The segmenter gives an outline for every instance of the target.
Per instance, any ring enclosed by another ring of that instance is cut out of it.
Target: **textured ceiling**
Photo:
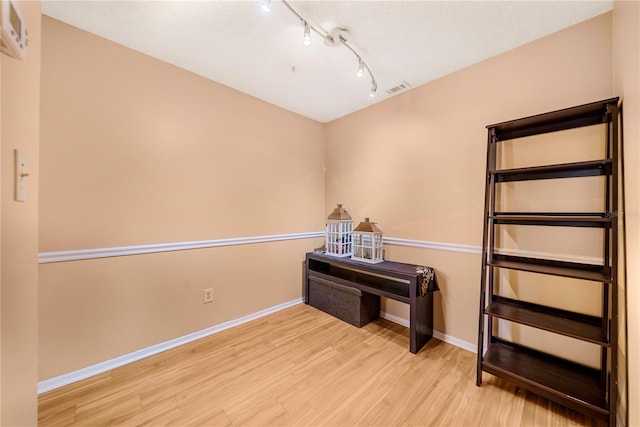
[[[317,34],[312,33],[312,46],[303,46],[303,24],[281,1],[273,0],[270,14],[261,10],[259,1],[67,1],[45,0],[42,7],[44,14],[195,73],[286,109],[321,122],[327,122],[390,97],[387,91],[405,82],[412,88],[613,9],[610,1],[289,1],[290,5],[313,25],[328,32],[337,27],[349,30],[349,42],[369,65],[378,83],[377,97],[368,97],[371,85],[368,75],[360,79],[355,76],[358,60],[345,46],[326,46]]]

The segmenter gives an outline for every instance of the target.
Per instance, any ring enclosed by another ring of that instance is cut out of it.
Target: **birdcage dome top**
[[[373,222],[370,222],[369,218],[365,218],[365,220],[358,225],[353,231],[356,232],[363,232],[378,233],[382,233],[382,229],[381,231]]]
[[[329,215],[327,219],[330,220],[352,220],[352,218],[348,213],[342,206],[342,204],[337,204],[337,206],[330,215]]]

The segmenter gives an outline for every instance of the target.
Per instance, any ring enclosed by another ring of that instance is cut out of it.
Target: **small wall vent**
[[[405,81],[403,81],[403,82],[396,86],[387,90],[387,95],[392,95],[404,90],[405,90],[411,87],[411,85]]]

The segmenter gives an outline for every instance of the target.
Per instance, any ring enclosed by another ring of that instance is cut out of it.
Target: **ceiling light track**
[[[340,37],[339,41],[348,49],[355,55],[358,60],[358,69],[356,73],[356,77],[362,77],[365,69],[370,76],[371,80],[371,90],[369,94],[372,98],[376,96],[377,86],[377,81],[368,65],[362,58],[354,49],[344,38]]]
[[[285,0],[280,0],[287,8],[291,12],[301,21],[304,27],[303,38],[303,44],[310,47],[312,43],[311,36],[311,31],[320,36],[328,46],[334,46],[338,43],[344,46],[357,58],[357,67],[356,77],[363,77],[365,69],[369,75],[371,82],[371,89],[369,95],[372,98],[376,96],[377,88],[377,81],[370,67],[362,57],[347,40],[348,36],[348,31],[343,28],[337,28],[329,32],[319,26],[315,26],[306,19]],[[271,0],[261,0],[261,8],[268,13],[271,9]]]

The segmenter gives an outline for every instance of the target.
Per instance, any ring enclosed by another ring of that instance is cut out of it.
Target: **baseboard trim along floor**
[[[180,337],[139,350],[84,368],[46,380],[38,382],[38,395],[79,381],[154,355],[197,340],[220,332],[296,305],[303,302],[303,297],[274,306],[270,307],[248,315],[235,319]],[[476,352],[476,345],[434,330],[434,338],[471,352]],[[408,328],[409,324],[408,320],[382,311],[380,317]]]

